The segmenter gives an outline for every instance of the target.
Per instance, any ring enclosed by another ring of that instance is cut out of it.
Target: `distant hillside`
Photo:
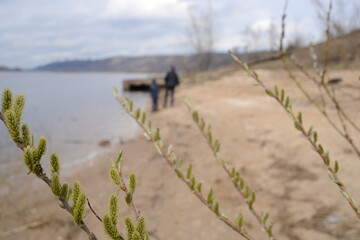
[[[360,30],[356,30],[343,36],[331,39],[329,45],[328,62],[331,68],[360,68]],[[310,50],[308,46],[303,48],[293,49],[290,54],[302,65],[308,68],[313,67],[314,61],[311,56]],[[324,50],[326,45],[323,41],[319,43],[314,45],[313,48],[317,58],[317,63],[320,68],[324,60]],[[264,63],[256,66],[258,68],[283,68],[283,63],[279,60]],[[291,64],[290,67],[294,67]]]
[[[0,66],[0,71],[21,71],[21,69],[17,68],[11,68],[4,66]]]
[[[334,65],[338,65],[341,67],[351,67],[360,66],[360,30],[357,30],[343,36],[331,39],[329,47],[329,55],[328,59],[330,64]],[[305,48],[294,52],[295,57],[303,60],[306,65],[311,66],[312,62],[310,59],[309,49]],[[321,63],[324,59],[324,52],[325,44],[324,42],[314,45],[314,49],[318,59]]]
[[[40,71],[82,71],[105,72],[155,72],[155,73],[168,71],[169,66],[174,65],[176,66],[177,70],[182,72],[195,71],[194,66],[196,66],[196,60],[194,57],[187,55],[164,56],[155,56],[133,57],[115,57],[98,60],[76,60],[72,61],[56,62],[37,67],[33,70]],[[214,54],[212,63],[210,68],[215,68],[228,65],[233,62],[233,61],[229,55],[225,53],[217,53]],[[246,56],[250,58],[261,53],[251,53]],[[261,55],[267,55],[268,52],[262,52]]]

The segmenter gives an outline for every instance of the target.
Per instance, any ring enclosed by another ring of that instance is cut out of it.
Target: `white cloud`
[[[176,19],[187,18],[187,10],[191,4],[191,3],[178,0],[134,0],[130,1],[122,0],[109,0],[102,15],[104,18],[119,19],[133,18],[140,19]]]
[[[251,29],[255,31],[261,32],[265,32],[270,30],[271,26],[274,22],[274,20],[270,18],[266,18],[268,19],[262,19],[258,20],[254,23],[251,25]]]

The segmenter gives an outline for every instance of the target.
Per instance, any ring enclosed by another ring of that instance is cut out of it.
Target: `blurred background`
[[[250,167],[244,171],[262,193],[268,190],[256,179],[257,171],[268,169],[259,162],[253,163],[251,154],[261,149],[275,162],[280,159],[265,151],[275,130],[268,121],[263,132],[244,120],[258,122],[253,117],[264,103],[258,92],[248,87],[252,84],[244,75],[240,75],[243,82],[238,82],[238,69],[226,51],[231,50],[241,59],[250,62],[265,59],[263,63],[256,66],[268,81],[284,83],[292,92],[295,87],[289,85],[278,54],[281,31],[281,20],[284,10],[285,0],[220,1],[170,0],[63,0],[59,1],[41,0],[0,0],[0,89],[11,88],[14,94],[24,93],[27,99],[23,121],[29,124],[36,141],[41,136],[45,136],[49,142],[46,158],[54,151],[60,154],[66,179],[71,182],[76,178],[83,180],[86,189],[93,194],[96,206],[105,212],[107,197],[112,190],[107,177],[108,160],[115,157],[119,149],[128,149],[129,169],[138,171],[144,182],[140,203],[146,216],[154,222],[149,227],[153,239],[168,239],[173,230],[189,222],[194,216],[186,215],[180,200],[187,189],[176,191],[178,182],[159,165],[152,165],[156,156],[143,140],[139,140],[139,129],[113,98],[112,87],[118,87],[120,95],[132,98],[135,106],[149,110],[150,98],[148,92],[128,92],[123,89],[125,81],[139,80],[147,84],[149,79],[158,78],[161,85],[170,66],[175,66],[181,81],[174,108],[151,115],[164,130],[165,137],[179,144],[180,153],[190,161],[200,151],[200,159],[211,158],[195,147],[199,141],[190,130],[195,131],[183,115],[182,99],[189,96],[219,128],[226,128],[220,136],[230,138],[224,145],[236,150],[240,135],[249,139],[242,144],[259,144],[244,155]],[[49,210],[57,207],[48,189],[39,186],[36,178],[27,176],[21,158],[21,153],[9,138],[6,127],[0,123],[0,239],[47,239],[54,236],[58,239],[83,239],[84,235],[74,226],[70,217],[58,210]],[[341,95],[346,107],[350,107],[356,122],[359,114],[353,103],[359,100],[359,94],[347,91],[358,89],[360,62],[360,0],[333,0],[329,35],[333,42],[330,46],[329,65],[339,71],[328,77],[341,77],[347,87]],[[323,49],[326,36],[328,0],[289,0],[287,8],[284,44],[286,52],[303,63],[306,68],[317,68],[323,59]],[[314,208],[318,212],[294,219],[283,214],[277,202],[290,206],[293,186],[286,186],[279,200],[273,194],[269,202],[264,201],[259,204],[273,211],[280,227],[275,230],[286,239],[303,239],[306,235],[313,239],[357,239],[359,233],[347,219],[347,213],[340,217],[325,213],[318,202],[312,202],[314,206],[306,205],[327,180],[320,178],[321,184],[315,187],[302,199],[295,197],[306,208]],[[217,224],[215,219],[209,220],[211,224],[207,225],[207,212],[201,212],[193,230],[185,228],[173,235],[173,239],[218,239],[227,234],[226,226],[215,230],[214,234],[208,233]],[[217,175],[212,166],[201,163],[198,167],[208,166],[210,174],[203,177],[219,187],[224,177],[210,178]],[[310,218],[331,221],[335,218],[336,223],[323,231],[313,222],[306,224]],[[274,184],[275,188],[288,180],[301,179],[304,189],[309,177],[295,175]],[[182,220],[161,218],[161,214],[170,211],[183,215]],[[295,141],[283,158],[290,158],[300,148]],[[237,209],[236,201],[223,190],[223,200]],[[216,111],[210,111],[212,104],[234,121],[224,121]],[[291,230],[290,222],[301,225],[306,233]],[[308,105],[295,93],[296,104],[307,109]],[[244,121],[239,132],[228,130],[237,127],[237,116]],[[298,172],[299,168],[280,165],[286,170]],[[264,111],[261,118],[266,119],[274,110]],[[282,130],[281,139],[288,142],[286,130]],[[340,156],[351,154],[345,147],[340,152]],[[343,145],[334,138],[331,146]],[[336,235],[339,231],[347,231],[343,238]],[[282,120],[275,119],[275,123],[282,129]],[[171,201],[175,201],[180,210],[174,210]],[[153,181],[157,190],[148,190],[153,186],[147,181]],[[296,207],[289,212],[302,215]],[[274,174],[267,177],[263,182],[272,181]],[[235,106],[243,115],[233,114]],[[235,158],[241,157],[230,150],[230,155]],[[226,239],[236,239],[235,235],[229,234]],[[185,197],[185,203],[197,200]],[[33,198],[29,194],[28,189],[34,189]],[[265,140],[260,143],[256,139],[264,136]],[[348,176],[355,176],[358,172],[350,172]],[[274,149],[285,147],[279,143]],[[326,133],[327,126],[320,124]],[[200,207],[191,203],[194,210]],[[28,227],[18,232],[20,226]],[[26,224],[40,223],[32,227]],[[249,111],[242,108],[253,106]],[[339,203],[331,201],[332,207]],[[261,231],[254,230],[257,237]],[[46,160],[43,167],[49,168]],[[326,205],[327,197],[321,202]],[[96,228],[101,233],[101,226]],[[147,169],[155,169],[153,173]]]

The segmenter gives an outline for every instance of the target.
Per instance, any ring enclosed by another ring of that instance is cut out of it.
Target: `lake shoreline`
[[[122,91],[122,82],[131,76],[146,77],[142,74],[70,74],[28,72],[24,73],[0,73],[0,89],[7,87],[11,88],[14,95],[24,92],[26,99],[23,122],[28,124],[36,142],[40,136],[45,136],[48,141],[48,153],[44,158],[49,158],[51,152],[57,152],[66,167],[75,161],[85,161],[94,157],[105,149],[99,145],[99,141],[110,141],[112,144],[126,140],[135,136],[137,129],[136,125],[125,113],[113,97],[112,88],[117,87],[122,95],[132,98],[136,107],[145,107],[148,96],[141,93],[126,93]],[[8,136],[7,131],[4,126],[0,126],[0,164],[2,171],[6,171],[6,165],[10,162],[9,157],[14,156],[20,157]]]

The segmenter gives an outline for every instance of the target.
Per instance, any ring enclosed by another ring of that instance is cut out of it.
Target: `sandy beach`
[[[185,164],[193,163],[193,170],[198,180],[202,180],[204,193],[213,186],[216,199],[220,201],[220,209],[231,219],[235,219],[240,211],[244,213],[248,230],[256,240],[267,239],[265,234],[249,211],[244,201],[234,188],[231,181],[223,170],[216,162],[205,140],[200,133],[182,100],[187,99],[212,126],[214,138],[219,139],[222,145],[221,154],[240,171],[246,182],[257,194],[256,209],[269,212],[274,225],[274,235],[280,240],[314,239],[319,240],[358,240],[360,235],[357,217],[329,178],[319,156],[313,151],[304,137],[294,129],[292,122],[276,102],[267,96],[259,86],[254,86],[254,81],[241,71],[235,70],[220,74],[214,72],[203,75],[194,83],[184,81],[176,91],[175,106],[148,114],[155,126],[160,128],[165,145],[172,144],[177,155],[183,159]],[[111,145],[106,152],[93,161],[85,163],[72,171],[62,173],[63,181],[71,183],[78,178],[96,211],[102,216],[107,212],[108,197],[117,190],[109,178],[110,158],[115,158],[120,150],[124,151],[124,176],[132,172],[136,173],[138,185],[134,200],[147,220],[150,239],[159,240],[242,239],[239,235],[219,220],[204,206],[176,176],[174,172],[156,152],[151,143],[146,140],[139,130],[139,136],[122,144]],[[0,208],[0,239],[7,240],[40,240],[44,239],[69,240],[85,239],[86,235],[76,227],[70,215],[58,206],[58,202],[44,183],[27,173],[26,167],[14,167],[0,187],[6,194],[1,195]],[[340,164],[339,175],[353,197],[359,201],[360,160],[349,146],[330,126],[324,117],[304,98],[283,70],[258,70],[258,74],[268,86],[276,85],[283,87],[291,98],[295,110],[302,111],[305,126],[313,125],[319,134],[319,141]],[[343,81],[336,88],[341,104],[356,123],[360,124],[360,93],[359,70],[337,70],[330,73],[331,77],[342,77]],[[99,239],[107,239],[101,224],[88,209],[85,220]],[[133,214],[122,198],[120,204],[120,219]],[[318,94],[311,81],[302,78],[305,87],[314,94]],[[358,132],[349,130],[357,145],[360,141]],[[328,115],[336,118],[335,108],[328,108]],[[123,230],[123,224],[120,220],[119,228]],[[44,165],[48,165],[47,160],[43,160]]]

